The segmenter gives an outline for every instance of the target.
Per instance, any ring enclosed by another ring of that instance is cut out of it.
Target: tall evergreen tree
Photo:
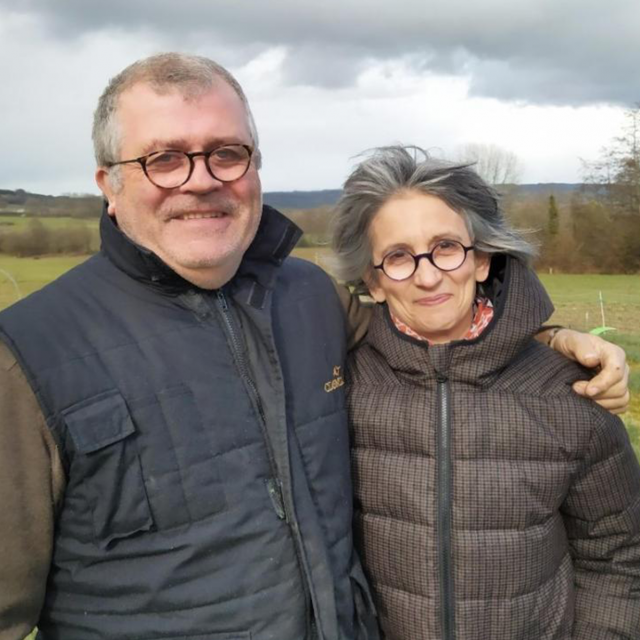
[[[559,229],[559,214],[556,202],[554,195],[550,195],[549,199],[548,212],[548,233],[550,237],[554,237],[558,235]]]

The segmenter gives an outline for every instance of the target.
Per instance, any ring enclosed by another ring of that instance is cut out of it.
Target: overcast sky
[[[94,106],[108,79],[134,60],[160,51],[175,50],[209,56],[228,67],[243,84],[257,120],[264,158],[263,184],[266,191],[339,188],[354,162],[354,156],[366,148],[395,142],[418,144],[450,157],[464,143],[493,143],[518,154],[523,166],[522,182],[579,182],[580,158],[593,159],[620,129],[623,109],[640,100],[640,0],[435,0],[325,0],[318,2],[287,0],[0,0],[0,137],[1,143],[0,188],[22,188],[40,193],[95,192],[90,135]]]

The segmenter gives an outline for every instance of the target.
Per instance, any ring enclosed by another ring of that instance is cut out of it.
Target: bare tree
[[[625,112],[625,122],[621,135],[614,138],[609,146],[602,149],[599,159],[593,161],[583,161],[583,179],[598,200],[602,201],[613,213],[625,213],[631,215],[640,215],[640,102]]]
[[[522,173],[522,163],[516,154],[499,146],[490,144],[469,143],[459,148],[457,155],[460,161],[474,163],[474,168],[481,177],[490,184],[498,186],[518,183]]]
[[[584,184],[583,191],[572,206],[572,213],[574,221],[574,235],[584,250],[598,249],[601,259],[614,255],[619,263],[618,270],[631,273],[640,272],[640,103],[625,111],[625,122],[620,136],[613,139],[610,145],[602,149],[598,160],[583,163]],[[585,218],[585,211],[594,215]],[[607,239],[607,232],[612,236]]]

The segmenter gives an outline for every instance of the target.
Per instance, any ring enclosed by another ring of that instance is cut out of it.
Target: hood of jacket
[[[402,333],[395,327],[386,304],[376,305],[365,343],[369,345],[384,358],[399,375],[418,384],[444,376],[452,380],[483,386],[489,384],[522,350],[553,312],[554,308],[546,292],[534,272],[516,259],[509,256],[498,255],[493,257],[490,273],[483,289],[494,305],[494,317],[489,325],[478,338],[471,340],[458,340],[446,344],[432,345],[414,339]]]

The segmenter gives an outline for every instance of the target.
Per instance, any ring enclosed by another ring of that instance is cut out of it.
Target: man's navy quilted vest
[[[106,215],[101,223],[103,250],[39,292],[0,314],[0,331],[23,367],[61,451],[68,474],[64,503],[58,518],[47,596],[38,626],[45,640],[90,640],[106,638],[221,640],[301,640],[315,634],[328,640],[354,638],[354,596],[361,596],[361,571],[352,558],[352,505],[342,367],[345,351],[343,313],[330,280],[314,265],[287,256],[299,232],[278,213],[266,207],[260,229],[234,280],[220,291],[199,290],[177,276],[153,255],[128,241]]]

